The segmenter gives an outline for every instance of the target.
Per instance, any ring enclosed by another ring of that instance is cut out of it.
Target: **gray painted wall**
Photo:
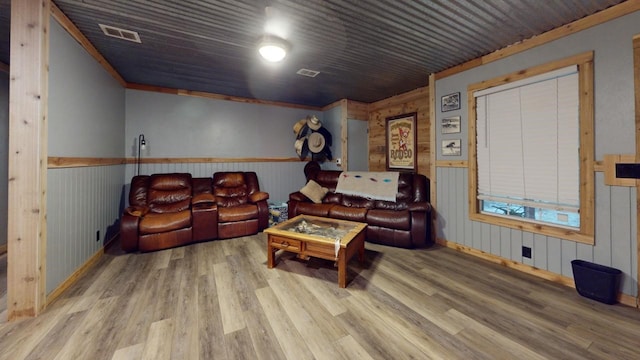
[[[94,157],[103,158],[124,156],[125,90],[52,18],[50,40],[49,113],[48,156],[83,157]],[[110,166],[56,169],[48,169],[47,224],[47,257],[46,292],[50,293],[71,275],[103,246],[103,242],[114,234],[122,205],[122,182],[125,166]],[[100,240],[95,238],[100,230]]]
[[[48,146],[49,156],[72,157],[122,157],[124,144],[124,104],[125,96],[123,87],[108,74],[56,21],[51,20],[49,96],[49,116],[51,120],[49,127],[49,142]]]
[[[468,214],[467,169],[453,168],[437,168],[437,236],[442,238],[512,260],[537,267],[572,278],[571,259],[582,259],[617,268],[625,272],[621,291],[634,297],[637,293],[636,207],[635,202],[636,188],[604,186],[603,173],[596,174],[596,233],[595,246],[587,245],[482,223],[469,221]],[[460,115],[462,120],[462,133],[442,135],[438,128],[436,144],[440,145],[442,139],[462,138],[462,157],[442,156],[441,146],[437,146],[437,160],[467,160],[467,85],[592,50],[595,54],[595,160],[602,160],[604,154],[635,154],[635,139],[632,37],[640,33],[640,11],[621,18],[504,59],[436,81],[436,99],[440,101],[441,96],[460,91],[462,108],[458,110],[442,113],[438,104],[436,114],[436,125],[444,117]],[[521,258],[521,245],[532,247],[532,259]]]
[[[136,157],[138,136],[143,132],[148,146],[142,153],[143,157],[191,157],[236,158],[295,157],[296,153],[293,146],[295,138],[292,128],[296,121],[312,113],[322,120],[322,113],[303,109],[286,108],[278,106],[246,103],[133,90],[126,90],[126,123],[124,151],[128,157]]]
[[[347,137],[348,141],[348,171],[368,171],[369,160],[368,137],[368,121],[364,121],[355,119],[348,119],[347,123],[348,133]]]
[[[7,244],[8,195],[8,147],[9,115],[9,74],[0,71],[0,245]]]
[[[137,157],[139,134],[144,133],[146,141],[146,149],[142,151],[142,157],[160,158],[164,157],[207,158],[288,158],[297,156],[294,147],[295,136],[292,129],[295,122],[311,114],[315,115],[324,123],[324,113],[307,110],[268,105],[255,104],[133,90],[126,90],[126,131],[124,149],[127,157]],[[279,203],[288,200],[288,194],[304,186],[303,162],[261,162],[255,163],[141,164],[140,174],[148,174],[173,171],[188,172],[195,176],[210,176],[216,171],[257,171],[261,189],[270,193],[270,202]],[[136,165],[127,166],[124,182],[128,184],[136,171]]]
[[[321,167],[326,170],[341,170],[341,168],[336,165],[335,159],[342,156],[341,130],[342,116],[342,106],[337,106],[326,110],[323,114],[323,125],[332,135],[332,145],[331,149],[333,158],[333,161],[326,161],[321,163]]]

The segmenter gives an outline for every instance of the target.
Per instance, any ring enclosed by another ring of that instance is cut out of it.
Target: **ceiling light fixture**
[[[271,35],[265,35],[259,43],[258,49],[261,56],[266,60],[270,62],[278,62],[282,60],[286,57],[288,49],[288,45],[286,41],[278,37]]]

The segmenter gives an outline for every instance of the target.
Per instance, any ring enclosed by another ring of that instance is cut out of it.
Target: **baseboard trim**
[[[87,272],[103,255],[116,241],[115,241],[119,235],[117,232],[113,237],[104,244],[102,248],[95,253],[82,265],[77,269],[63,282],[55,289],[51,293],[47,295],[46,302],[47,306],[60,296],[64,291],[77,282],[79,278]]]
[[[63,292],[76,282],[86,271],[100,259],[104,253],[104,248],[102,248],[93,255],[82,265],[75,271],[64,281],[55,289],[51,293],[47,295],[46,302],[47,306],[60,296]]]
[[[119,232],[118,232],[114,234],[115,235],[108,240],[107,240],[103,247],[104,251],[105,252],[109,251],[117,242],[114,240],[117,240],[119,236]]]
[[[472,255],[494,263],[532,275],[573,288],[575,288],[574,279],[529,265],[514,261],[492,254],[440,238],[436,238],[436,243],[442,246],[450,248],[460,252]],[[618,293],[618,300],[621,304],[639,309],[637,298],[623,293]]]

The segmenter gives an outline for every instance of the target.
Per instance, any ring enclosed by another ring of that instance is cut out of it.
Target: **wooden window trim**
[[[593,245],[594,241],[595,214],[594,141],[594,85],[593,52],[586,52],[581,54],[473,84],[468,86],[468,120],[469,178],[468,184],[469,200],[469,216],[472,221],[478,221],[500,226]],[[580,229],[576,230],[546,224],[534,223],[487,214],[481,213],[477,196],[476,125],[476,99],[473,95],[474,92],[548,72],[571,65],[577,65],[579,70],[580,114],[580,219]]]

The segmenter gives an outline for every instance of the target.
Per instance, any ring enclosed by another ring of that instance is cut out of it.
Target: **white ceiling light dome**
[[[286,56],[289,49],[289,45],[285,40],[275,36],[271,35],[265,35],[259,43],[258,50],[261,56],[266,60],[270,62],[278,62],[283,60]]]

